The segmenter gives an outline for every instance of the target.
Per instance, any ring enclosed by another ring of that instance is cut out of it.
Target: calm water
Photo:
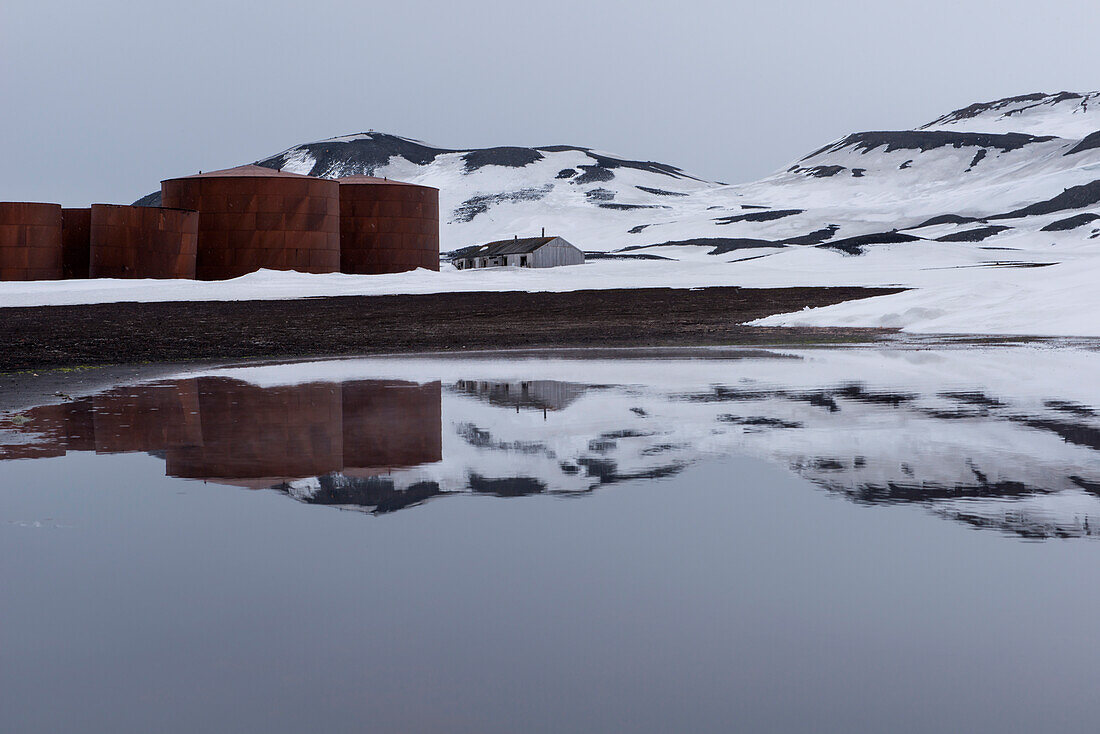
[[[1100,712],[1094,687],[1100,495],[1100,354],[1077,350],[1005,348],[993,350],[756,352],[690,360],[617,359],[379,359],[218,370],[123,386],[0,414],[0,730],[13,732],[360,732],[816,731],[820,732],[1093,731]]]

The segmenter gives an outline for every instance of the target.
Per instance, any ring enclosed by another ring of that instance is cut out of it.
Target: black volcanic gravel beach
[[[772,314],[897,292],[901,289],[841,288],[724,289],[635,289],[540,293],[514,292],[345,297],[274,301],[126,303],[0,309],[0,372],[79,366],[189,360],[316,357],[367,354],[524,348],[795,344],[873,338],[882,331],[859,329],[792,329],[749,327],[746,322]]]

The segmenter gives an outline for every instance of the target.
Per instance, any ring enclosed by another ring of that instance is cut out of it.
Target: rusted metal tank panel
[[[337,272],[340,265],[339,185],[334,181],[280,172],[256,166],[241,167],[162,182],[162,203],[167,206],[199,210],[199,238],[196,275],[199,279],[212,280],[237,277],[262,268],[318,273]]]
[[[63,279],[80,279],[89,277],[90,254],[90,230],[91,208],[62,208],[62,263]]]
[[[21,202],[0,202],[0,280],[25,280],[58,279],[62,277],[62,210],[59,204]]]
[[[434,188],[364,176],[340,178],[341,248],[341,273],[374,274],[408,271],[419,267],[439,270],[439,219],[438,190]]]
[[[199,222],[197,212],[180,209],[118,205],[95,204],[91,207],[90,226],[90,256],[89,273],[92,278],[195,278]]]
[[[396,468],[440,461],[442,456],[441,382],[435,382],[422,385],[408,382],[372,380],[342,383],[343,454],[343,473],[352,476],[370,476]]]
[[[170,476],[207,479],[246,486],[265,487],[284,481],[338,471],[342,465],[342,397],[339,383],[312,383],[292,386],[262,387],[232,379],[205,377],[198,379],[198,412],[201,428],[201,441],[189,446],[170,447],[166,457],[166,470]]]
[[[118,388],[92,397],[95,453],[158,452],[175,447],[196,445],[202,441],[198,409],[198,382],[194,379],[180,380],[136,387]]]

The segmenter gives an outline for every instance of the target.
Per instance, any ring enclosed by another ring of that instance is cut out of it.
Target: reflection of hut
[[[549,380],[513,382],[495,382],[460,380],[452,388],[457,392],[480,399],[495,405],[544,410],[560,410],[577,400],[585,391],[585,385]]]
[[[0,280],[25,280],[58,279],[62,277],[62,208],[56,204],[20,202],[0,202]]]
[[[260,166],[246,166],[162,181],[163,206],[199,210],[199,234],[196,278],[210,280],[234,278],[262,268],[317,273],[337,272],[340,267],[340,186],[334,181],[278,171]]]
[[[438,190],[434,188],[366,176],[352,176],[339,179],[341,232],[341,273],[375,274],[407,271],[419,268],[439,270],[439,223]]]
[[[67,279],[89,277],[91,208],[62,208],[62,254],[63,277]]]
[[[90,276],[94,278],[195,278],[198,230],[198,215],[195,211],[168,208],[97,204],[91,206],[90,225]]]

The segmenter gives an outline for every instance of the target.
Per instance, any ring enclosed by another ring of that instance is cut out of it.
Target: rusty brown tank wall
[[[192,445],[169,449],[166,460],[167,474],[178,477],[232,480],[253,480],[256,486],[268,486],[275,481],[320,475],[340,469],[342,449],[341,393],[339,383],[321,383],[267,388],[225,378],[198,378],[198,414],[201,426],[201,439]]]
[[[133,388],[120,388],[92,397],[95,453],[157,452],[175,447],[192,445],[202,442],[199,414],[198,382],[192,378]]]
[[[60,456],[69,451],[94,451],[101,454],[151,452],[164,457],[168,475],[221,481],[245,486],[266,487],[289,479],[319,475],[340,470],[350,476],[376,476],[397,468],[441,461],[441,382],[421,384],[391,380],[262,387],[232,379],[205,377],[118,388],[70,403],[41,406],[23,411],[18,422],[0,415],[0,460]],[[10,434],[16,440],[4,443]]]
[[[38,406],[21,412],[18,423],[9,418],[0,418],[0,435],[14,436],[15,440],[7,445],[0,441],[0,460],[62,456],[69,451],[94,451],[94,428],[92,422],[92,403],[86,399],[77,402]]]
[[[350,475],[364,474],[368,475],[391,469],[441,461],[442,455],[441,382],[420,385],[405,381],[372,381],[346,382],[342,384],[343,457],[344,473]]]
[[[196,212],[179,209],[117,205],[96,204],[91,207],[90,226],[90,276],[94,278],[195,278],[198,235],[198,216]]]
[[[439,271],[439,218],[438,189],[408,184],[370,184],[340,183],[341,239],[341,273],[377,274],[412,270],[419,267]]]
[[[321,179],[230,177],[193,177],[162,181],[162,203],[166,206],[197,210],[199,214],[199,237],[196,277],[205,280],[233,278],[264,268],[315,273],[338,272],[340,265],[339,185],[333,181]]]
[[[58,204],[15,202],[0,202],[0,280],[27,280],[58,279],[62,277],[62,209]]]
[[[63,277],[68,279],[89,277],[90,252],[90,232],[91,208],[62,208],[62,263]]]

